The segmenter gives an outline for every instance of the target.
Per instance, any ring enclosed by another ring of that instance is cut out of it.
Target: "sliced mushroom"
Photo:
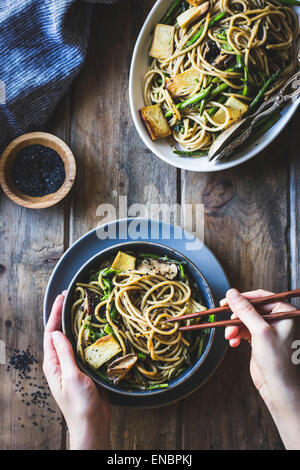
[[[236,57],[232,54],[219,54],[215,60],[214,59],[213,65],[222,70],[228,67],[235,58]]]
[[[203,56],[206,61],[210,63],[219,55],[220,50],[216,42],[210,39],[208,39],[205,44],[204,50],[203,52]]]
[[[96,306],[97,306],[100,300],[100,298],[98,294],[94,292],[87,289],[85,289],[86,298],[85,302],[85,306],[87,310],[88,314],[92,316],[94,314]]]
[[[162,262],[156,259],[152,258],[146,258],[140,262],[137,268],[140,272],[150,274],[158,274],[165,277],[170,280],[174,279],[177,275],[178,271],[177,267],[175,263],[171,263]]]
[[[138,357],[135,353],[131,353],[117,359],[110,364],[107,369],[107,375],[110,380],[112,380],[115,385],[119,383],[127,374],[130,370],[135,364],[138,358]]]

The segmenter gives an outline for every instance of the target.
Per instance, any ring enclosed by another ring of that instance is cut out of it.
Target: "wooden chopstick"
[[[292,290],[263,297],[259,297],[248,301],[253,305],[262,305],[267,303],[271,303],[274,301],[285,300],[289,298],[296,297],[300,297],[300,288],[298,289]],[[214,308],[177,317],[170,318],[164,321],[164,323],[182,321],[193,318],[197,318],[213,314],[217,314],[227,312],[231,310],[229,306],[228,306]]]
[[[222,321],[214,322],[210,322],[195,324],[187,326],[183,326],[178,329],[180,331],[187,331],[203,329],[208,328],[225,327],[230,326],[239,326],[244,325],[242,321],[238,319],[229,319]],[[287,319],[291,319],[293,318],[300,317],[300,310],[293,310],[286,312],[280,312],[262,315],[262,317],[265,321],[270,322]]]

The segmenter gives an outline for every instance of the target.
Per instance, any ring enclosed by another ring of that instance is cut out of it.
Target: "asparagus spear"
[[[298,0],[275,0],[279,3],[281,3],[285,5],[294,6],[298,6],[300,5],[300,1]]]
[[[220,12],[220,13],[210,20],[209,25],[208,23],[208,28],[210,28],[223,19],[226,14],[226,12]],[[188,47],[196,42],[202,34],[204,30],[204,27],[201,27],[197,33],[187,42],[186,47]]]
[[[215,113],[219,108],[218,106],[212,106],[208,111],[209,116],[213,116]],[[221,103],[224,103],[225,102],[227,98],[223,95],[217,100],[217,101]]]
[[[210,98],[213,98],[221,93],[230,86],[227,83],[223,82],[211,91],[212,84],[204,90],[190,98],[184,101],[177,104],[176,107],[180,110],[184,109],[188,106],[195,104],[209,95]],[[166,119],[172,116],[172,112],[170,111],[165,114]]]
[[[258,129],[251,137],[252,138],[248,139],[247,144],[248,145],[254,142],[262,135],[270,129],[281,117],[280,113],[276,112],[270,116]]]
[[[147,388],[150,390],[159,389],[167,388],[168,386],[168,384],[166,383],[164,384],[149,385]]]
[[[269,78],[264,84],[256,96],[251,103],[250,103],[248,112],[250,111],[258,104],[262,97],[265,92],[275,80],[279,74],[280,72],[279,68],[275,73],[272,74]]]
[[[163,24],[169,24],[172,22],[173,16],[175,12],[177,7],[179,7],[181,0],[174,0],[169,9],[165,15],[161,20],[160,23]]]
[[[204,156],[208,155],[207,154],[207,151],[202,151],[198,150],[194,151],[188,151],[174,150],[173,153],[180,156],[187,157]]]
[[[248,95],[248,73],[247,68],[244,64],[244,86],[242,92],[243,97]]]
[[[212,85],[209,85],[209,86],[200,92],[194,95],[193,97],[189,98],[188,99],[177,104],[176,107],[180,110],[184,109],[189,106],[197,103],[204,98],[209,94],[212,87]],[[166,119],[172,116],[172,112],[170,111],[165,114]]]

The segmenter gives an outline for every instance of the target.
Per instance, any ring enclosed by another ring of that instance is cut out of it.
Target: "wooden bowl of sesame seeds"
[[[76,163],[72,152],[65,142],[56,136],[45,132],[32,132],[20,136],[11,142],[5,149],[0,158],[0,184],[3,190],[12,201],[21,206],[32,209],[40,209],[49,207],[55,205],[65,197],[71,189],[74,183],[76,175]]]

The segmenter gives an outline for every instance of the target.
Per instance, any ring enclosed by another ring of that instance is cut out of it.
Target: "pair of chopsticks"
[[[276,301],[283,301],[295,297],[300,297],[300,289],[296,289],[294,290],[288,291],[263,297],[261,297],[249,300],[252,305],[257,306],[275,302]],[[187,331],[211,328],[233,326],[240,326],[244,323],[238,319],[228,319],[223,321],[199,323],[186,326],[182,326],[178,329],[181,331]],[[181,316],[172,318],[165,320],[165,323],[184,321],[189,319],[205,317],[209,315],[215,315],[221,313],[232,311],[228,305],[227,306],[215,308]],[[298,317],[300,317],[300,310],[291,310],[293,311],[280,312],[269,314],[262,314],[262,317],[265,321],[270,322]]]

